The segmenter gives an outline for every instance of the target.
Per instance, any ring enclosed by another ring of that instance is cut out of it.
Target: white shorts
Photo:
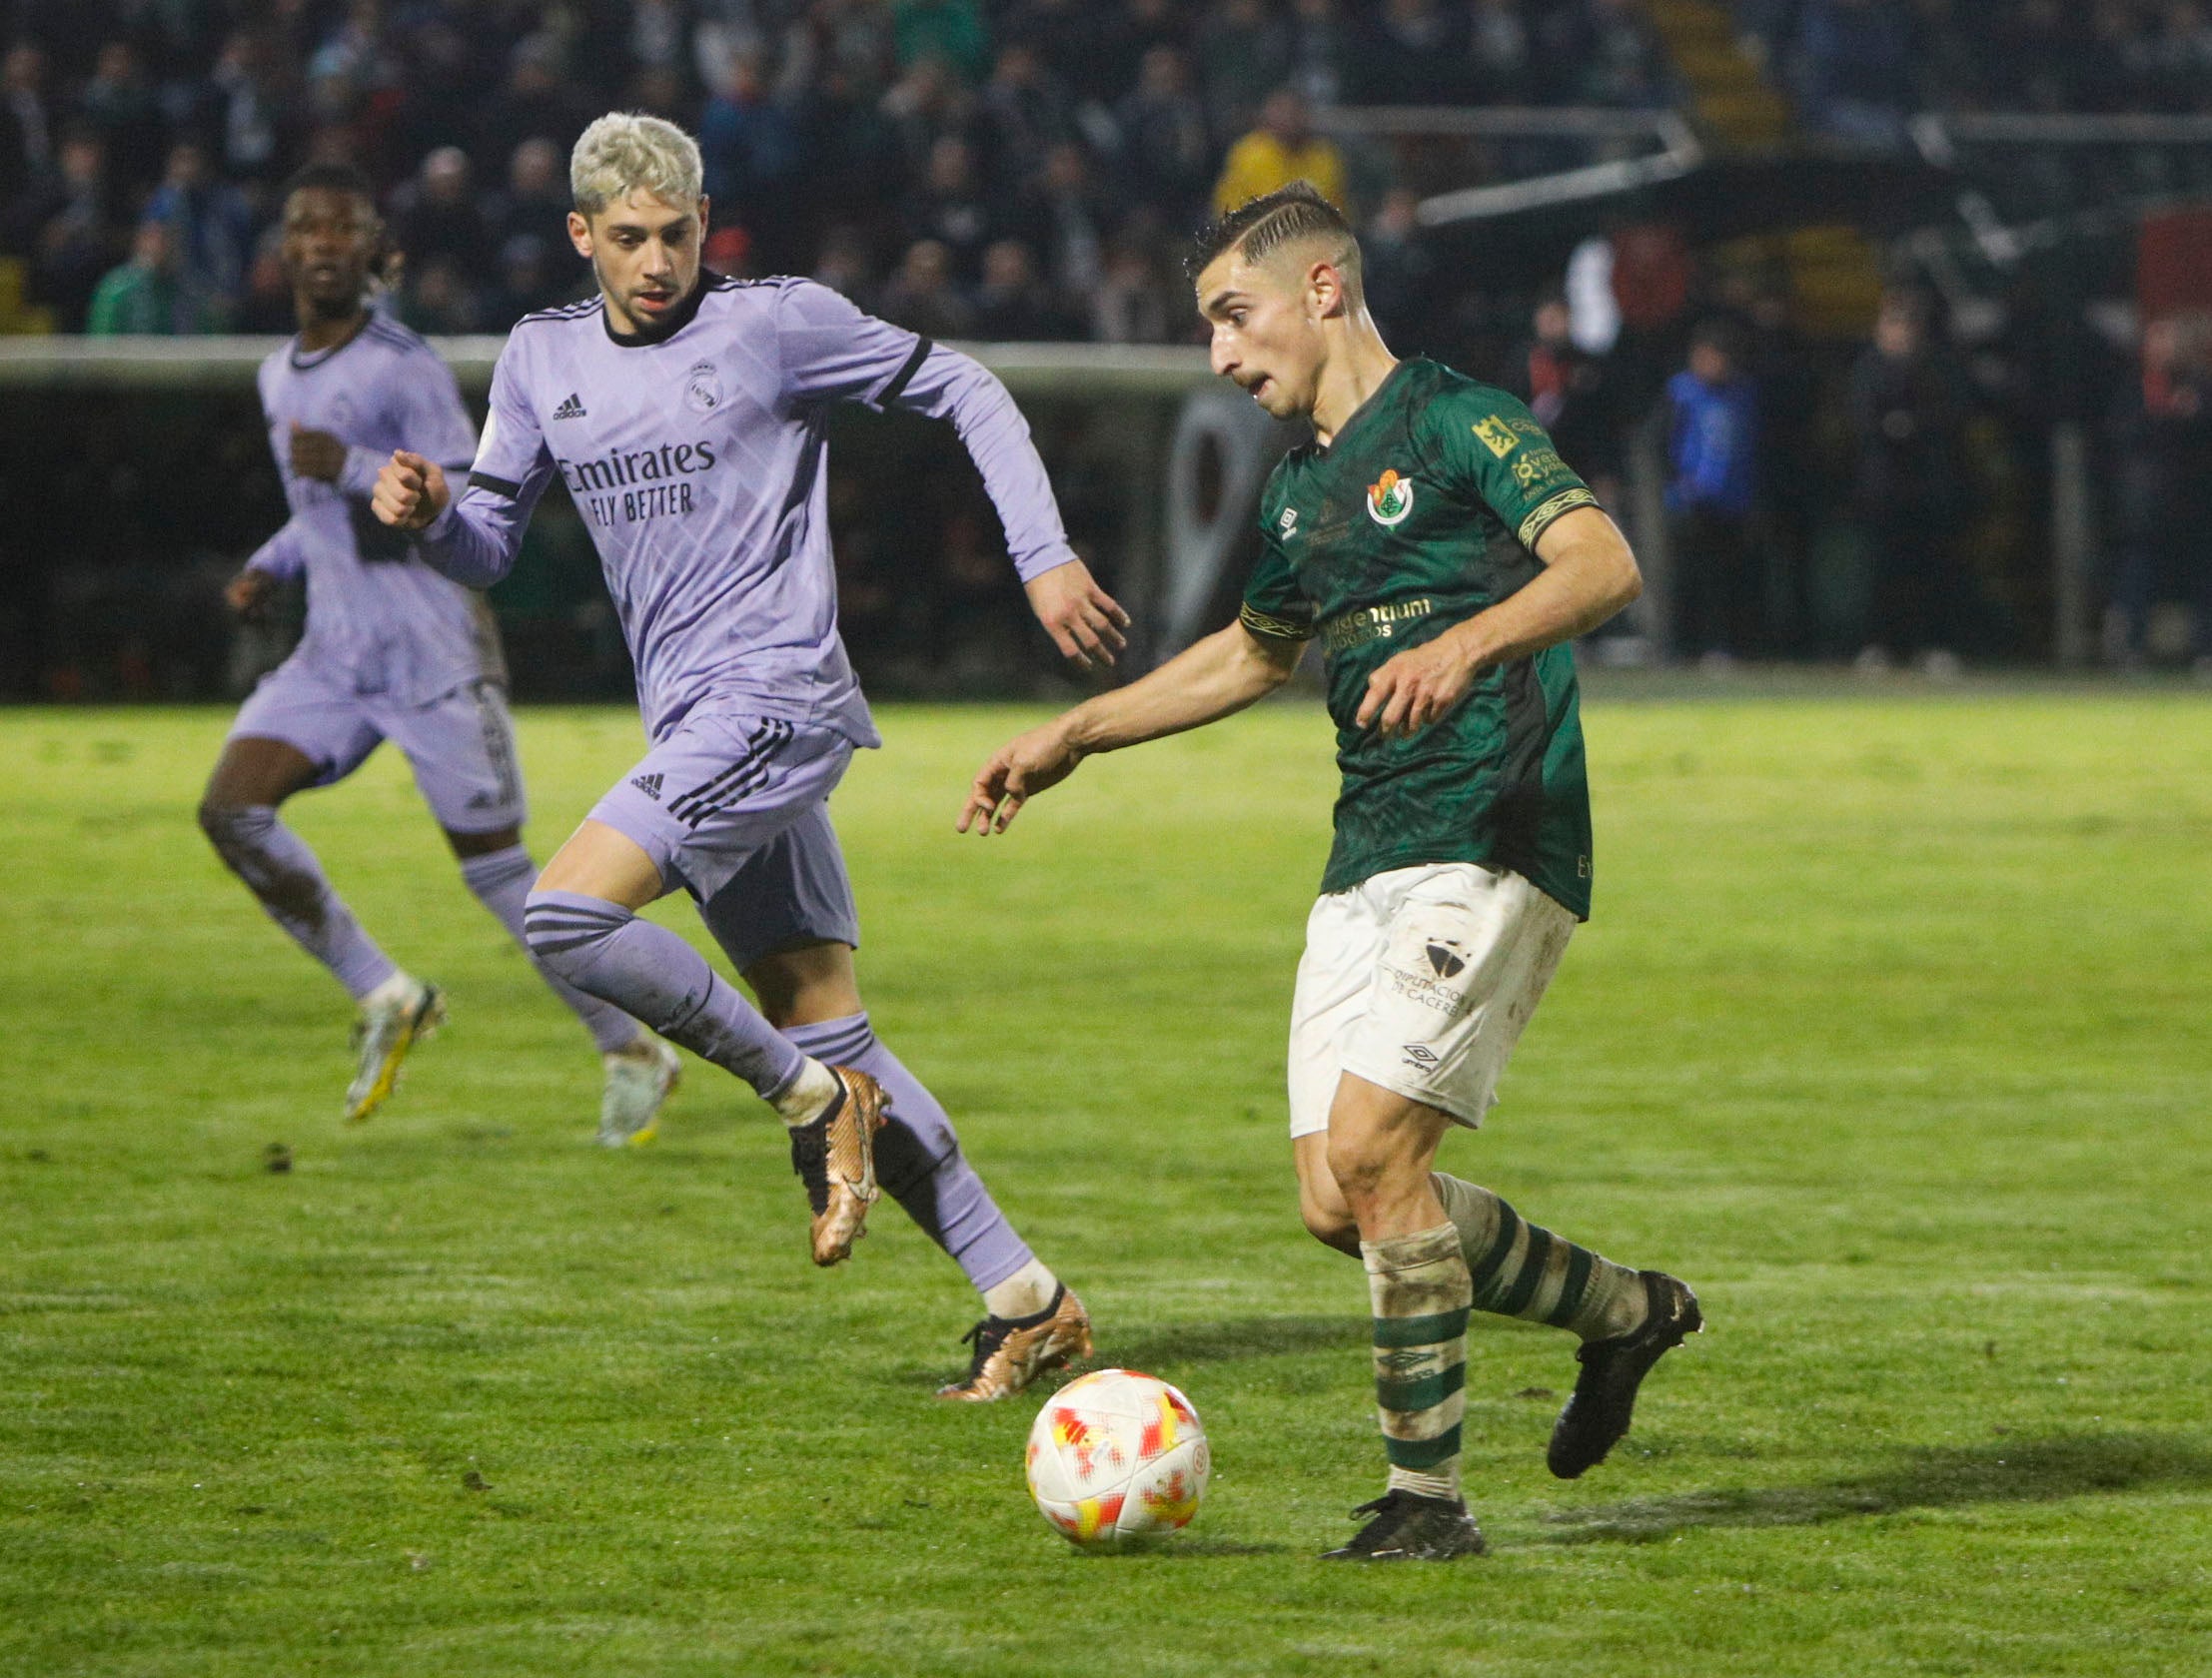
[[[1452,862],[1379,873],[1349,891],[1321,896],[1311,914],[1293,1002],[1289,1055],[1290,1132],[1295,1137],[1325,1132],[1341,1076],[1348,1072],[1477,1127],[1496,1099],[1495,1090],[1516,1043],[1555,972],[1576,925],[1575,915],[1519,874]]]

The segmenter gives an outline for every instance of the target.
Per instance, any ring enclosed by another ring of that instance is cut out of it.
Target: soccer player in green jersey
[[[1295,987],[1289,1061],[1290,1124],[1304,1223],[1321,1242],[1363,1259],[1369,1276],[1379,1416],[1391,1472],[1384,1496],[1354,1512],[1372,1519],[1331,1557],[1445,1559],[1484,1547],[1458,1482],[1469,1309],[1551,1323],[1580,1335],[1581,1373],[1549,1444],[1551,1471],[1571,1479],[1600,1461],[1628,1428],[1639,1384],[1662,1354],[1702,1325],[1690,1288],[1664,1272],[1632,1270],[1528,1223],[1493,1192],[1431,1169],[1447,1130],[1481,1123],[1508,1058],[1590,902],[1593,848],[1572,639],[1637,598],[1642,578],[1627,542],[1521,402],[1431,362],[1392,356],[1362,301],[1360,248],[1341,214],[1303,182],[1236,209],[1201,235],[1190,264],[1200,311],[1212,329],[1212,364],[1276,418],[1306,417],[1315,436],[1280,463],[1262,495],[1263,548],[1238,620],[1131,685],[1096,697],[1000,748],[975,779],[959,828],[1002,833],[1026,799],[1062,781],[1086,757],[1206,724],[1244,708],[1289,679],[1308,641],[1321,640],[1343,780],[1328,863]]]

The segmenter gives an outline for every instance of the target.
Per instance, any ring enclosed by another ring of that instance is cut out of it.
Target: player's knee
[[[238,804],[212,797],[203,800],[197,812],[199,825],[220,857],[236,871],[266,849],[266,840],[276,821],[275,809],[268,806]]]
[[[1362,1200],[1373,1198],[1383,1187],[1397,1161],[1387,1138],[1340,1126],[1331,1131],[1327,1155],[1329,1169],[1347,1202],[1356,1207]]]
[[[582,989],[582,976],[604,950],[608,942],[634,917],[616,905],[578,898],[570,894],[531,891],[525,902],[524,941],[541,968]]]
[[[1359,1256],[1359,1233],[1348,1209],[1341,1205],[1331,1206],[1321,1204],[1311,1197],[1301,1197],[1301,1217],[1308,1232],[1323,1245],[1355,1257]]]

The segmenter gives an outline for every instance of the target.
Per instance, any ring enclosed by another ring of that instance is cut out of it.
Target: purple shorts
[[[826,804],[855,748],[840,733],[740,711],[703,708],[693,711],[591,810],[589,819],[616,829],[647,851],[668,887],[681,886],[700,903],[717,940],[740,970],[762,955],[803,942],[832,941],[858,947],[858,923],[849,881]]]
[[[295,655],[262,679],[236,716],[228,737],[273,738],[296,748],[318,767],[316,786],[330,785],[347,777],[387,738],[406,755],[420,790],[443,829],[458,833],[487,833],[522,825],[528,812],[511,719],[503,690],[489,680],[469,683],[423,705],[406,705],[385,694],[358,693],[343,672],[326,669]]]

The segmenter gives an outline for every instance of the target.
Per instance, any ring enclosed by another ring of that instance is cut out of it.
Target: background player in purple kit
[[[973,361],[866,315],[808,280],[733,281],[700,269],[707,207],[696,144],[667,122],[617,113],[586,128],[572,153],[570,239],[595,270],[600,296],[519,322],[495,370],[488,423],[465,489],[456,497],[433,454],[398,451],[377,480],[377,515],[419,535],[426,559],[453,578],[481,587],[507,574],[536,499],[558,472],[592,532],[633,659],[650,750],[548,865],[529,901],[529,940],[547,966],[747,1082],[789,1126],[794,1168],[808,1190],[816,1263],[844,1258],[881,1184],[958,1262],[985,1299],[969,1375],[941,1389],[945,1398],[996,1399],[1091,1348],[1083,1306],[1028,1251],[966,1161],[941,1106],[872,1034],[854,976],[857,916],[826,803],[855,749],[881,744],[839,638],[826,506],[824,411],[841,400],[951,419],[982,475],[1037,615],[1069,656],[1111,661],[1127,618],[1068,546],[1041,461],[1005,389]],[[757,1010],[680,938],[634,912],[680,886],[760,1003]]]
[[[387,737],[401,747],[476,896],[523,942],[525,898],[536,867],[519,838],[526,803],[504,693],[506,672],[497,630],[482,598],[422,564],[412,542],[374,520],[367,505],[378,469],[394,444],[411,440],[456,463],[473,455],[474,433],[451,373],[419,336],[370,311],[365,295],[383,235],[368,179],[349,167],[313,166],[293,179],[284,204],[283,254],[295,291],[299,336],[261,366],[258,386],[292,515],[229,586],[231,604],[252,615],[284,578],[307,578],[307,630],[297,651],[262,682],[240,712],[206,791],[199,819],[220,855],[296,942],[328,967],[361,1005],[358,1069],[345,1103],[348,1120],[363,1120],[388,1097],[409,1048],[445,1017],[441,992],[395,966],[333,890],[312,850],[278,818],[278,807],[295,792],[345,779]],[[548,983],[581,1018],[602,1055],[606,1077],[599,1136],[608,1145],[647,1138],[678,1068],[675,1054],[616,1008],[546,973]]]

